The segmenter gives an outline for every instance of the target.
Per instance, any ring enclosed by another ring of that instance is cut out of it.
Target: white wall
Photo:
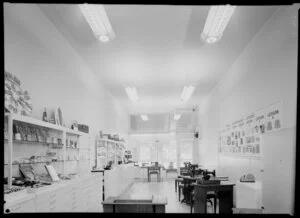
[[[41,120],[44,108],[47,108],[48,116],[59,105],[62,111],[63,118],[68,128],[74,120],[84,124],[89,125],[92,138],[95,132],[99,130],[106,132],[112,132],[119,133],[127,139],[129,118],[127,110],[120,105],[114,98],[99,82],[94,74],[72,47],[35,4],[8,4],[4,3],[4,26],[5,70],[17,76],[20,80],[23,88],[27,89],[32,100],[33,109],[32,116]],[[90,142],[94,143],[93,138]]]
[[[291,17],[293,13],[297,13],[296,8],[289,6],[282,6],[262,28],[244,50],[219,83],[213,90],[207,99],[204,100],[199,106],[199,123],[203,128],[203,138],[200,142],[200,154],[199,163],[208,166],[217,167],[217,173],[229,176],[231,181],[235,182],[244,172],[252,172],[261,181],[260,169],[262,164],[260,160],[253,160],[244,158],[222,157],[218,155],[217,144],[217,131],[228,123],[234,121],[242,116],[255,111],[268,105],[278,100],[283,100],[283,123],[282,128],[296,125],[296,104],[297,82],[297,38],[293,36],[297,30],[292,24]]]

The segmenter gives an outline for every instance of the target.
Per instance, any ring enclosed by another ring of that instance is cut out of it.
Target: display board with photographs
[[[218,138],[219,152],[220,154],[236,156],[242,156],[260,158],[261,148],[261,135],[267,132],[274,131],[282,128],[282,121],[281,117],[282,111],[282,103],[283,102],[279,101],[253,113],[247,115],[227,125],[222,129],[218,131]]]

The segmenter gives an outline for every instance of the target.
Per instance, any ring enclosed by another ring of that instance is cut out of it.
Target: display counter
[[[105,183],[104,181],[105,187],[105,198],[111,197],[114,196],[118,196],[122,194],[124,192],[132,185],[134,181],[137,177],[139,171],[138,167],[136,167],[132,164],[122,164],[124,165],[119,165],[115,166],[110,170],[105,170],[104,177]]]
[[[63,180],[56,182],[51,185],[33,189],[27,189],[4,195],[5,204],[4,205],[4,213],[13,213],[36,212],[102,212],[102,174],[94,174],[90,173],[85,175],[79,176],[70,180]]]

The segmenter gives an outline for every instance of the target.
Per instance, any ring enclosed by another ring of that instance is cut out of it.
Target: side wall
[[[231,181],[236,182],[243,173],[248,172],[254,173],[258,181],[261,181],[261,170],[262,161],[246,158],[235,158],[222,156],[218,154],[217,136],[217,131],[222,128],[227,124],[249,113],[254,112],[280,99],[283,103],[282,128],[293,126],[296,124],[297,70],[297,37],[294,36],[297,31],[297,26],[293,26],[290,16],[297,14],[297,8],[293,6],[282,6],[262,28],[245,49],[219,83],[213,90],[208,98],[199,105],[199,124],[203,129],[203,138],[200,142],[200,154],[199,163],[209,167],[216,167],[218,174],[227,175]],[[285,155],[283,148],[282,155]]]

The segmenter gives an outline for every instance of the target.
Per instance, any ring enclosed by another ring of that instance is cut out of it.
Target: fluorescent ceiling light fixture
[[[125,90],[127,94],[131,101],[136,102],[140,99],[139,98],[135,87],[128,87],[126,88],[125,89]]]
[[[86,4],[80,4],[79,7],[88,23],[93,31],[96,38],[103,42],[107,42],[113,39],[115,36],[114,32],[111,26],[103,5],[99,4],[88,4],[84,3]]]
[[[175,114],[174,116],[174,120],[179,120],[181,118],[181,114]]]
[[[183,92],[182,92],[181,96],[181,100],[184,101],[188,100],[190,98],[194,91],[195,87],[193,86],[184,86]]]
[[[211,44],[216,42],[220,40],[225,29],[236,7],[237,6],[225,5],[221,5],[217,6],[211,6],[206,21],[203,31],[201,34],[201,38],[206,42]]]
[[[142,120],[144,121],[148,121],[149,120],[147,115],[141,115]]]

